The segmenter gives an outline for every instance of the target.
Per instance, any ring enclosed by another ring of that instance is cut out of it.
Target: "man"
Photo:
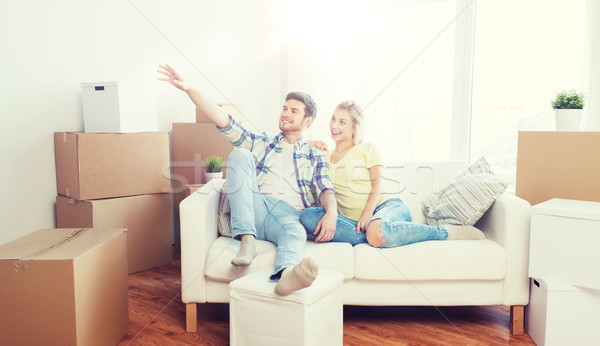
[[[286,295],[312,284],[318,272],[318,266],[312,258],[303,258],[306,241],[306,231],[299,221],[300,211],[319,202],[327,210],[316,229],[321,232],[315,241],[330,241],[335,231],[337,216],[337,207],[331,182],[328,175],[328,165],[322,153],[306,143],[302,137],[304,130],[313,122],[317,108],[309,95],[299,92],[289,93],[279,119],[280,134],[273,137],[249,131],[215,104],[209,102],[187,84],[170,65],[160,65],[158,72],[166,76],[157,78],[169,83],[181,90],[185,91],[200,112],[204,113],[236,148],[227,159],[227,188],[230,200],[232,233],[234,239],[241,239],[240,249],[232,264],[238,266],[249,265],[256,255],[255,238],[275,243],[277,247],[275,270],[270,279],[279,281],[274,290],[281,295]]]

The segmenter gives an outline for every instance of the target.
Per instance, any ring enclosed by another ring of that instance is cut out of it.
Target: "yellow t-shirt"
[[[326,156],[330,167],[329,171],[331,180],[335,191],[338,210],[339,214],[356,221],[359,219],[367,202],[371,188],[371,181],[369,168],[379,165],[383,166],[381,158],[375,147],[370,143],[361,143],[351,149],[335,164],[331,162],[331,155],[332,151],[327,152]],[[378,202],[383,203],[383,198]]]

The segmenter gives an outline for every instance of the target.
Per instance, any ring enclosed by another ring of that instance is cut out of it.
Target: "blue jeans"
[[[395,247],[428,240],[446,240],[448,236],[447,230],[439,226],[431,226],[412,222],[412,218],[408,208],[401,199],[393,198],[382,203],[376,208],[373,216],[369,222],[378,219],[382,219],[381,226],[381,231],[386,243],[380,247],[386,248]],[[336,242],[345,242],[355,245],[363,243],[367,243],[366,232],[356,233],[357,221],[338,214],[335,234],[331,241]],[[300,221],[305,228],[307,233],[312,235],[315,231],[317,225],[325,213],[324,209],[320,207],[311,207],[303,211],[300,217]]]
[[[299,221],[300,212],[288,203],[266,195],[261,194],[258,187],[254,155],[249,150],[236,148],[228,157],[226,170],[227,182],[227,191],[230,201],[232,235],[234,239],[239,239],[241,235],[254,235],[256,239],[269,241],[277,245],[277,251],[275,263],[275,270],[271,279],[277,279],[283,269],[299,263],[304,257],[307,236],[304,228]]]

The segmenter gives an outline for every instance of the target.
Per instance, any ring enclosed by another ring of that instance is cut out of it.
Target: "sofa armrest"
[[[205,275],[206,259],[209,247],[218,238],[217,223],[217,216],[220,193],[225,180],[221,179],[211,181],[180,202],[180,229],[181,251],[181,272],[182,302],[187,303],[202,303],[206,301],[206,280]]]
[[[487,238],[495,241],[504,248],[507,258],[507,269],[503,292],[504,292],[503,305],[527,305],[529,297],[529,280],[528,275],[529,241],[531,206],[528,202],[510,193],[506,193],[499,197],[482,218],[476,226],[482,230]]]

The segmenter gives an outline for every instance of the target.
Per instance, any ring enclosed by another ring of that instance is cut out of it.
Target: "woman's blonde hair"
[[[354,144],[362,143],[363,136],[364,130],[362,126],[362,123],[364,119],[364,113],[361,107],[351,100],[347,100],[349,101],[344,101],[339,104],[336,108],[337,109],[345,110],[349,112],[352,117],[352,121],[355,129],[353,136]]]

